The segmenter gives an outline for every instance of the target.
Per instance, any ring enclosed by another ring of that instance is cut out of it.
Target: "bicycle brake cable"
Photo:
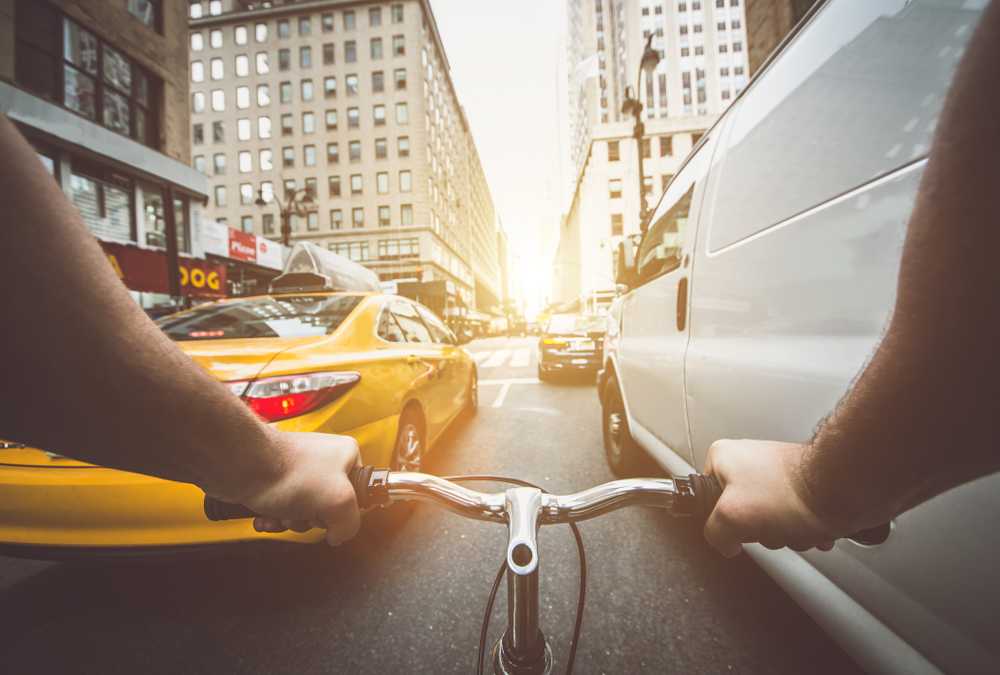
[[[580,634],[581,634],[583,613],[585,605],[587,568],[585,551],[582,537],[576,523],[570,522],[568,524],[574,536],[578,551],[580,566],[580,582],[575,622],[565,671],[566,675],[572,675]],[[477,664],[477,675],[483,675],[488,628],[497,593],[504,574],[507,569],[507,562],[505,557],[495,578],[488,600],[480,635]],[[468,475],[443,477],[454,482],[466,482],[483,481],[504,483],[543,490],[540,486],[518,479],[486,475]]]

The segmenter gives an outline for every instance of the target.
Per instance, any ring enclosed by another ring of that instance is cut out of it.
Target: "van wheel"
[[[606,459],[610,468],[615,475],[623,478],[636,476],[641,473],[647,462],[645,454],[632,438],[629,432],[627,419],[621,395],[616,381],[610,379],[605,388],[602,407],[603,437]]]

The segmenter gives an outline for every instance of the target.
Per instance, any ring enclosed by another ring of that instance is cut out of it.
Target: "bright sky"
[[[461,105],[465,108],[497,211],[510,242],[513,293],[524,298],[529,315],[539,310],[549,290],[559,220],[562,186],[560,171],[559,70],[564,3],[560,0],[431,0]]]

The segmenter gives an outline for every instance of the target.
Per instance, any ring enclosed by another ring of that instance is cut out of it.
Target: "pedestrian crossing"
[[[529,366],[531,361],[531,348],[523,347],[524,348],[487,350],[471,352],[471,355],[481,369],[506,367],[515,368],[525,368]]]

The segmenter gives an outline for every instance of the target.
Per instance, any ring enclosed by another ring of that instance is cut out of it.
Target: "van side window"
[[[426,326],[412,304],[405,302],[394,302],[391,307],[393,315],[400,326],[406,338],[406,342],[431,344],[433,340]]]
[[[637,272],[640,284],[678,267],[681,259],[681,251],[688,234],[688,224],[694,193],[707,175],[714,143],[710,138],[689,160],[671,183],[655,211],[649,229],[643,238],[636,257]]]
[[[717,251],[926,156],[946,91],[958,61],[986,3],[945,0],[888,0],[877,2],[832,2],[825,5],[771,66],[750,87],[731,113],[733,117],[708,237],[710,251]]]
[[[386,341],[396,343],[402,343],[406,341],[401,329],[388,308],[383,308],[380,314],[377,332],[378,336]]]

